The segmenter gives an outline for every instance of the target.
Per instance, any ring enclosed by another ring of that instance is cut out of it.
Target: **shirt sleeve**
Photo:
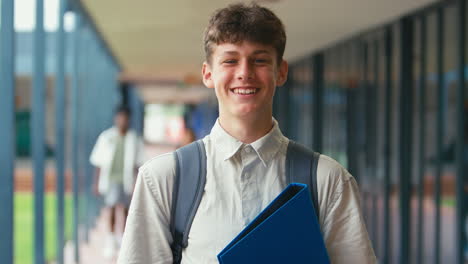
[[[319,186],[322,186],[319,190],[320,221],[323,235],[327,250],[332,264],[350,263],[373,264],[377,262],[365,225],[361,209],[359,192],[357,184],[353,176],[335,161],[326,156],[319,161],[318,173],[323,177],[317,178]]]
[[[118,260],[118,264],[172,264],[172,252],[170,246],[172,242],[172,236],[170,232],[169,222],[174,174],[174,161],[172,155],[168,154],[164,154],[149,161],[140,168],[134,194],[131,203]]]
[[[104,139],[105,141],[104,137],[105,137],[103,133],[101,133],[98,137],[91,153],[90,158],[89,160],[92,165],[96,167],[102,167],[104,163],[103,159],[105,154],[104,152],[103,154],[103,148],[105,148],[104,143],[105,145]]]

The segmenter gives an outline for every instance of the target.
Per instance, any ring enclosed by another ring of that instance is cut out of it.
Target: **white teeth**
[[[256,89],[245,89],[237,88],[233,90],[234,93],[239,94],[252,94],[256,93]]]

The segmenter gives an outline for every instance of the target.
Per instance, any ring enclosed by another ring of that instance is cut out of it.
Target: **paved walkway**
[[[97,222],[96,226],[91,230],[90,230],[88,243],[81,242],[80,247],[80,264],[115,264],[117,255],[112,259],[108,259],[104,258],[103,253],[103,249],[105,245],[106,239],[108,234],[107,229],[105,222],[106,213],[102,213]],[[64,254],[65,264],[77,264],[74,260],[74,246],[73,241],[69,241],[66,245]]]

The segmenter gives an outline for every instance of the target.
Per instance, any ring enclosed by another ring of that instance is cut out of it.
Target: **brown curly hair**
[[[272,45],[277,53],[277,59],[278,65],[282,60],[286,43],[286,35],[283,23],[271,10],[253,3],[249,5],[239,3],[230,5],[228,7],[217,10],[212,16],[204,33],[204,48],[207,63],[211,63],[211,57],[213,50],[213,44],[232,43],[240,43],[244,41],[248,41],[265,45]]]

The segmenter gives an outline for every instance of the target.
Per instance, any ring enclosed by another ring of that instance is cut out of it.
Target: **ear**
[[[288,65],[287,61],[283,60],[282,61],[279,66],[277,76],[276,85],[278,86],[282,86],[287,81],[288,71]]]
[[[206,62],[204,62],[202,68],[202,73],[203,81],[204,85],[208,88],[214,88],[214,83],[211,77],[212,75],[212,73],[210,65]]]

